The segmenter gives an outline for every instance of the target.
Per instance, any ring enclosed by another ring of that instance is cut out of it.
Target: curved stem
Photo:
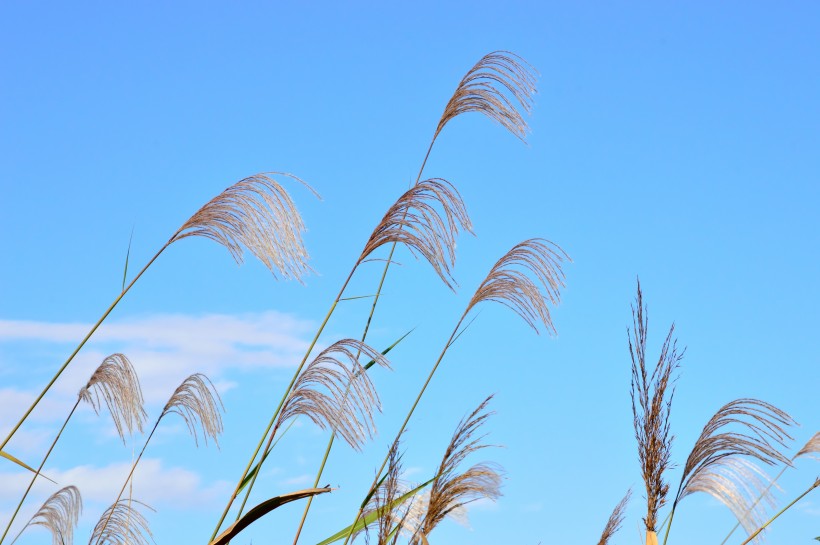
[[[362,334],[361,341],[365,342],[382,290],[397,244],[395,241],[392,245],[382,273],[376,293]],[[320,480],[335,439],[336,432],[334,430],[329,440],[314,482],[314,488],[317,487]],[[300,536],[308,514],[312,504],[313,497],[311,495],[308,499],[301,519],[294,538],[293,545],[297,545]],[[414,185],[418,184],[423,172],[431,152],[437,136],[437,132],[429,145],[427,151],[423,160]]]
[[[270,445],[276,430],[271,433],[279,414],[290,392],[314,347],[327,324],[358,266],[358,262],[352,269],[318,329],[306,352],[286,389],[245,469],[237,482],[237,485],[219,519],[210,540],[213,541],[218,533],[233,503],[239,494],[241,486],[251,469],[269,433],[272,434],[267,444]],[[263,460],[260,458],[256,474],[248,485],[248,489],[243,506],[260,471]],[[237,516],[241,516],[241,510]]]
[[[99,533],[99,537],[95,545],[100,545],[105,529],[110,521],[115,509],[113,508],[120,500],[126,488],[131,480],[136,468],[160,422],[165,414],[164,411],[157,420],[147,438],[139,454],[133,463],[126,479],[122,486],[120,491],[111,508],[103,526]]]
[[[780,472],[769,484],[766,488],[757,498],[752,505],[748,508],[744,514],[745,517],[748,513],[752,511],[776,482],[783,474],[789,466],[786,464]],[[725,545],[733,533],[737,530],[740,525],[740,521],[741,517],[740,516],[736,524],[724,539],[720,545]],[[794,459],[792,457],[792,462]]]
[[[396,442],[401,436],[427,388],[432,378],[457,334],[460,327],[467,314],[467,311],[462,315],[430,372],[408,413],[398,432],[392,444]],[[385,457],[380,467],[377,471],[373,482],[368,490],[367,495],[371,495],[377,486],[383,470],[384,470],[389,460],[389,452]],[[366,505],[363,503],[360,507],[347,535],[343,545],[347,545],[352,535],[356,525],[364,512]]]
[[[77,401],[69,413],[40,464],[35,474],[32,478],[25,492],[19,502],[4,532],[0,538],[0,544],[2,544],[26,498],[33,486],[37,478],[40,474],[48,458],[55,447],[61,435],[65,429],[70,419],[73,415],[82,399],[78,397]],[[16,540],[26,527],[24,527],[15,539]]]
[[[781,515],[814,489],[820,486],[820,478],[817,478],[813,484],[805,491],[773,516],[764,524],[754,532],[745,540],[739,545],[746,545],[754,539],[768,526]]]
[[[664,536],[663,545],[666,545],[671,527],[672,522],[674,518],[674,515],[677,503],[677,500],[674,501],[671,510],[669,514],[669,518],[668,522]]]
[[[124,296],[144,273],[170,244],[173,239],[164,245],[138,273],[134,278],[115,299],[74,350],[69,356],[53,377],[34,401],[0,445],[0,450],[3,449],[52,386],[78,353],[116,306]]]

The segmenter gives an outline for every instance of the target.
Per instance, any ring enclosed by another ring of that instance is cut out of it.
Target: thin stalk
[[[160,422],[164,414],[161,414],[148,436],[139,454],[133,463],[126,479],[116,499],[111,506],[118,504],[126,488],[131,480],[136,468]],[[105,530],[115,510],[116,509],[111,509],[99,534],[99,538],[95,545],[100,545]]]
[[[789,466],[784,466],[777,476],[773,479],[762,493],[758,497],[751,506],[747,509],[745,515],[752,511],[776,482],[783,474]],[[737,530],[740,525],[740,519],[724,539],[720,545],[725,545],[733,533]],[[794,459],[792,457],[792,462]]]
[[[663,545],[666,545],[674,515],[677,503],[677,498],[673,503],[671,510],[669,514],[669,519],[664,536]]]
[[[385,262],[385,266],[380,279],[379,283],[364,329],[360,342],[365,342],[375,311],[392,259],[397,243],[393,242],[388,257]],[[315,478],[313,488],[317,487],[334,443],[336,432],[333,430]],[[305,508],[294,538],[293,545],[297,545],[302,530],[312,503],[313,497],[309,497],[307,501]],[[428,147],[427,151],[423,160],[414,185],[418,185],[436,139],[435,135]]]
[[[55,447],[61,435],[65,429],[70,419],[73,415],[79,405],[82,398],[78,397],[77,401],[71,410],[44,457],[35,474],[32,478],[25,492],[19,502],[0,540],[0,544],[2,544],[27,496],[32,488],[36,480],[43,468],[48,458]],[[20,534],[26,528],[24,527]]]
[[[456,336],[459,329],[467,314],[467,310],[462,315],[430,372],[408,413],[405,419],[396,435],[394,442],[402,435],[432,378],[437,369]],[[377,471],[373,482],[368,491],[368,495],[372,494],[378,484],[380,476],[389,461],[389,452]],[[366,506],[364,502],[360,507],[356,517],[351,525],[351,529],[346,538],[343,545],[347,545],[352,535],[353,530],[361,517]]]
[[[810,487],[782,509],[772,517],[764,524],[753,533],[744,541],[739,545],[746,545],[755,538],[776,519],[800,500],[820,485],[820,478],[818,478]]]
[[[170,239],[150,260],[137,274],[134,278],[115,299],[74,350],[69,356],[64,363],[24,414],[0,445],[0,450],[2,450],[52,386],[82,348],[117,305],[124,296],[144,273],[170,244]]]
[[[233,492],[215,528],[210,540],[213,541],[217,535],[233,503],[237,497],[242,483],[250,471],[256,458],[261,450],[266,438],[271,431],[286,400],[302,369],[306,363],[321,334],[329,321],[345,290],[357,268],[356,264],[348,276],[313,338],[305,354],[286,389],[245,469],[237,482],[237,486]],[[260,458],[259,467],[251,482],[247,486],[248,490],[242,505],[246,502],[257,476],[261,470],[262,460]],[[276,430],[275,430],[267,444],[270,445]],[[241,516],[241,510],[237,516]]]

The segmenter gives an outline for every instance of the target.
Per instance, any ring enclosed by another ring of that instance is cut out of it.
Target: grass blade
[[[12,455],[4,451],[0,450],[0,457],[5,458],[18,465],[28,470],[33,473],[38,474],[49,481],[55,484],[59,484],[54,481],[46,476],[40,473],[31,467]]]
[[[231,525],[208,545],[224,545],[228,543],[238,534],[252,523],[276,508],[293,501],[320,494],[330,492],[331,488],[312,488],[289,493],[271,498],[250,509],[245,515]]]
[[[122,284],[122,291],[124,292],[125,290],[127,278],[128,267],[130,255],[130,251],[133,237],[134,230],[133,227],[130,236],[125,260],[123,277]]]

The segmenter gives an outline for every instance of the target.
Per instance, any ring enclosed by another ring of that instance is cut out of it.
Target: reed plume
[[[223,430],[222,418],[220,412],[220,408],[224,410],[219,394],[208,377],[202,374],[196,373],[186,378],[174,392],[169,399],[146,439],[140,452],[134,461],[117,497],[111,507],[106,511],[98,524],[99,535],[110,535],[105,533],[109,522],[116,516],[120,516],[120,510],[125,508],[119,507],[122,496],[160,423],[166,415],[174,413],[179,414],[185,422],[198,447],[198,428],[201,428],[205,443],[210,436],[218,446],[218,436]],[[119,531],[111,530],[111,536],[119,536]],[[102,541],[98,540],[96,545],[101,545]]]
[[[400,529],[404,526],[408,513],[407,505],[397,505],[397,500],[404,491],[399,477],[402,471],[401,456],[399,452],[399,441],[394,441],[390,449],[388,467],[385,479],[376,491],[371,500],[371,510],[377,514],[377,545],[395,545],[400,535]],[[370,534],[365,534],[368,542]]]
[[[130,435],[136,430],[142,432],[147,415],[144,409],[144,401],[139,381],[133,366],[129,360],[124,354],[116,353],[107,357],[91,376],[88,382],[79,392],[80,399],[89,403],[98,415],[101,404],[101,397],[107,406],[111,414],[118,433],[125,445],[125,429]]]
[[[89,544],[106,545],[149,545],[149,540],[153,542],[153,537],[147,520],[143,514],[136,508],[135,504],[153,511],[151,507],[136,500],[125,499],[117,501],[104,511],[92,532]]]
[[[560,301],[560,289],[564,287],[565,276],[562,269],[562,261],[570,259],[560,247],[544,239],[535,238],[519,243],[497,261],[488,275],[476,291],[468,305],[466,313],[481,301],[496,301],[508,307],[518,314],[531,327],[537,332],[539,322],[552,334],[556,334],[556,330],[551,318],[548,302],[556,306]]]
[[[276,277],[277,271],[284,277],[300,279],[310,269],[307,264],[308,254],[304,247],[301,234],[305,229],[302,219],[288,193],[270,174],[275,174],[296,180],[316,194],[306,183],[291,174],[281,173],[262,173],[243,179],[225,190],[198,210],[169,240],[169,244],[190,236],[203,236],[225,246],[238,264],[243,262],[243,245],[265,264]]]
[[[82,497],[76,486],[67,486],[52,494],[24,527],[12,542],[16,541],[29,526],[43,526],[52,534],[52,545],[72,545],[74,529],[82,511]]]
[[[98,415],[102,403],[100,397],[108,407],[120,437],[125,445],[125,428],[131,434],[135,428],[141,432],[146,414],[143,407],[144,402],[138,378],[132,364],[124,354],[113,354],[105,359],[92,375],[86,385],[79,391],[77,400],[67,416],[17,505],[0,539],[0,544],[2,544],[36,480],[80,403],[84,401],[90,404]]]
[[[413,253],[418,252],[428,261],[447,286],[453,289],[454,281],[451,275],[451,271],[455,258],[456,237],[461,229],[471,232],[471,223],[460,195],[452,184],[442,179],[428,179],[420,182],[402,195],[390,208],[372,233],[356,265],[360,264],[379,247],[392,243],[404,243]]]
[[[201,428],[206,445],[210,436],[218,446],[218,435],[223,431],[223,427],[220,409],[224,410],[221,399],[213,384],[208,377],[200,373],[196,373],[186,378],[170,397],[159,418],[160,420],[166,415],[172,413],[178,414],[182,417],[195,441],[198,447],[198,438],[197,427]]]
[[[323,350],[307,367],[297,380],[280,414],[277,427],[287,419],[300,415],[306,416],[323,429],[328,428],[333,429],[354,449],[361,450],[363,442],[375,434],[374,411],[381,411],[381,404],[374,386],[366,371],[358,361],[359,354],[363,354],[380,365],[389,368],[388,360],[377,351],[364,343],[353,339],[343,339]]]
[[[529,127],[514,103],[515,100],[527,114],[532,110],[532,96],[536,91],[536,74],[530,65],[520,57],[507,51],[496,51],[482,57],[467,73],[460,82],[455,92],[447,104],[436,129],[433,142],[447,123],[462,113],[473,112],[481,113],[499,124],[523,141]],[[512,96],[512,100],[506,97],[505,92]]]
[[[670,433],[669,417],[674,391],[672,373],[678,366],[684,354],[678,353],[676,342],[673,338],[674,324],[671,328],[662,346],[658,362],[649,374],[646,361],[646,348],[648,321],[640,284],[638,280],[636,302],[632,309],[633,319],[633,332],[627,336],[632,363],[631,396],[634,428],[637,441],[640,466],[646,490],[647,513],[643,520],[648,534],[655,535],[658,511],[665,505],[669,487],[664,478],[664,472],[669,466],[673,437]]]
[[[820,432],[816,432],[796,455],[793,459],[805,456],[810,457],[816,459],[820,459],[816,454],[820,453]]]
[[[697,491],[706,491],[726,504],[737,515],[742,526],[748,531],[755,530],[763,515],[752,499],[767,492],[767,484],[756,478],[753,466],[748,463],[735,461],[745,456],[769,465],[780,462],[791,466],[791,461],[779,450],[786,447],[785,441],[791,439],[785,428],[795,423],[787,413],[768,403],[759,400],[743,398],[733,401],[720,408],[704,427],[687,459],[673,505],[664,541],[668,537],[677,504],[686,496]],[[743,431],[723,431],[726,426],[739,426]]]
[[[502,478],[499,467],[486,463],[477,464],[460,473],[457,469],[469,455],[490,445],[482,443],[483,436],[475,436],[479,429],[491,415],[486,409],[493,396],[489,396],[471,414],[459,423],[447,447],[437,472],[437,476],[432,485],[425,513],[411,540],[415,544],[421,543],[445,517],[469,503],[478,499],[487,498],[495,501],[501,494],[500,489]]]
[[[603,531],[600,539],[597,545],[607,545],[612,536],[620,529],[624,518],[626,507],[631,497],[631,488],[616,506],[609,518]]]

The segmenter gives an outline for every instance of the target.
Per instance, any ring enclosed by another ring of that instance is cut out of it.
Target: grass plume
[[[459,423],[446,449],[430,491],[426,510],[411,541],[417,544],[422,542],[422,535],[426,539],[437,525],[447,516],[471,502],[483,498],[495,500],[501,495],[500,489],[502,478],[499,468],[491,464],[483,463],[474,465],[461,473],[457,470],[469,455],[488,446],[482,442],[483,436],[476,436],[479,429],[491,415],[486,409],[493,396],[489,396],[473,412]]]
[[[570,259],[561,248],[547,240],[535,238],[520,242],[498,260],[474,294],[467,308],[467,312],[482,301],[494,301],[509,307],[537,332],[539,323],[551,333],[555,334],[556,330],[551,318],[548,302],[554,305],[560,303],[560,289],[564,287],[565,276],[562,269],[562,262]]]
[[[169,243],[191,236],[201,236],[211,239],[224,246],[238,263],[243,263],[243,245],[266,265],[275,276],[278,272],[285,278],[301,278],[309,268],[307,264],[308,254],[304,247],[301,234],[305,229],[303,222],[291,198],[284,189],[271,175],[275,174],[296,180],[316,194],[306,183],[293,175],[282,173],[262,173],[241,180],[228,188],[197,211],[171,238]]]
[[[79,392],[80,399],[89,403],[98,415],[102,400],[107,405],[119,435],[125,445],[125,431],[132,435],[135,430],[142,432],[144,423],[147,415],[144,409],[144,401],[139,381],[133,366],[129,360],[124,354],[117,353],[106,357],[90,378],[88,382]]]
[[[447,123],[459,115],[470,112],[481,113],[499,124],[523,141],[528,130],[528,125],[516,106],[516,102],[524,112],[529,113],[532,107],[532,96],[536,91],[536,74],[530,65],[520,57],[507,51],[496,51],[482,57],[463,77],[446,106],[434,134],[434,141]]]
[[[141,506],[152,511],[151,507],[136,500],[124,499],[117,501],[104,511],[94,528],[88,545],[95,543],[99,545],[149,545],[149,540],[154,541],[147,519],[135,506]]]
[[[643,518],[647,532],[656,532],[658,511],[665,505],[669,487],[664,478],[664,473],[670,464],[671,448],[673,437],[670,432],[669,418],[674,389],[672,375],[684,355],[678,353],[676,343],[673,339],[674,324],[671,328],[662,346],[658,362],[650,373],[647,368],[646,351],[648,322],[640,285],[638,281],[636,302],[632,309],[633,319],[633,330],[629,337],[629,347],[632,363],[631,393],[634,430],[638,445],[638,455],[647,498],[647,515]]]
[[[384,367],[390,368],[387,359],[378,351],[359,341],[352,339],[343,339],[326,348],[313,360],[299,377],[280,414],[279,425],[287,419],[300,415],[306,416],[320,427],[333,429],[354,449],[360,450],[365,440],[372,437],[375,433],[374,412],[381,410],[381,404],[374,385],[358,359],[360,353]]]
[[[372,233],[359,258],[357,265],[361,263],[379,247],[392,243],[401,243],[407,246],[412,252],[421,254],[431,265],[444,282],[452,289],[454,282],[450,272],[455,260],[456,237],[461,229],[471,232],[472,227],[463,200],[453,185],[442,179],[431,179],[420,182],[402,195],[389,209]]]
[[[18,539],[24,530],[30,526],[41,526],[45,528],[52,534],[52,545],[72,545],[74,530],[82,510],[82,497],[76,486],[67,486],[57,491],[49,497],[21,531],[12,543]]]
[[[625,514],[625,510],[630,500],[632,491],[631,488],[616,506],[610,516],[606,524],[598,543],[598,545],[607,545],[612,537],[621,527]]]
[[[161,414],[160,419],[166,415],[172,413],[178,414],[182,417],[197,445],[198,445],[198,436],[197,429],[201,429],[206,445],[210,436],[218,447],[218,436],[223,432],[223,427],[220,409],[224,410],[220,396],[208,377],[197,372],[185,379],[170,397]]]

